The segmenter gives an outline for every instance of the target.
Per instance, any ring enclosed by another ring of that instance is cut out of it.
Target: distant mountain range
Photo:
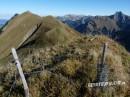
[[[0,27],[1,27],[8,21],[6,19],[0,19]]]
[[[60,17],[57,17],[58,19],[67,24],[76,30],[83,34],[90,34],[94,35],[99,34],[103,34],[108,36],[115,40],[119,41],[120,42],[129,50],[130,50],[130,37],[129,39],[130,35],[130,16],[123,14],[125,13],[120,12],[116,12],[115,14],[108,16],[91,16],[75,15],[68,15]]]

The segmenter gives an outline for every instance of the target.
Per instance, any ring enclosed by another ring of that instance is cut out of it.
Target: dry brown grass
[[[106,37],[102,36],[97,36],[93,37],[91,36],[87,36],[85,37],[81,37],[72,41],[72,42],[65,45],[56,45],[52,47],[35,49],[24,48],[20,50],[19,51],[20,56],[25,54],[25,56],[21,59],[23,63],[23,66],[24,72],[33,72],[39,70],[43,67],[46,69],[42,72],[37,74],[31,75],[30,74],[27,78],[28,82],[30,91],[30,95],[33,97],[44,97],[42,96],[49,97],[129,97],[129,88],[130,90],[129,84],[130,76],[128,72],[130,72],[129,69],[130,65],[129,53],[121,46]],[[93,88],[88,88],[87,84],[96,80],[97,74],[97,65],[100,64],[101,55],[102,51],[102,43],[106,43],[104,42],[109,42],[108,49],[106,55],[107,55],[105,63],[108,65],[109,71],[109,75],[108,80],[111,81],[118,80],[125,81],[126,85],[122,86],[106,87],[107,88],[103,91],[99,88],[91,89]],[[10,85],[7,79],[5,78],[10,78],[14,76],[10,74],[10,72],[5,69],[6,70],[1,70],[1,76],[4,75],[4,79],[5,81],[0,87],[1,92],[0,97],[5,97],[3,95],[7,92]],[[15,97],[24,97],[21,81],[17,81],[17,88],[16,86],[17,91],[13,91],[12,95],[10,96]],[[23,50],[28,50],[32,53],[22,53]]]

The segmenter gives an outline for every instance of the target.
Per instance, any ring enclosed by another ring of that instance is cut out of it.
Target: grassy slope
[[[43,18],[43,23],[42,27],[43,25],[43,30],[48,30],[44,33],[42,33],[41,37],[45,37],[44,38],[44,40],[44,41],[49,42],[46,44],[50,43],[48,44],[53,45],[59,43],[60,43],[64,44],[73,39],[73,38],[78,36],[78,33],[75,33],[77,32],[66,25],[57,20],[50,16]],[[40,38],[42,39],[43,39],[43,38]]]
[[[45,69],[44,71],[38,74],[29,75],[27,78],[29,86],[30,91],[30,95],[33,97],[44,97],[42,96],[49,97],[129,97],[130,93],[129,81],[130,79],[128,74],[130,71],[129,72],[130,62],[129,53],[121,46],[106,37],[102,36],[86,36],[88,37],[83,37],[76,39],[75,39],[70,43],[66,45],[56,45],[52,47],[44,49],[43,48],[35,49],[26,49],[27,53],[25,56],[21,56],[23,64],[24,72],[33,72],[39,70],[41,70],[44,65],[46,64]],[[108,65],[109,69],[109,76],[108,81],[117,80],[125,81],[126,85],[125,86],[121,86],[109,87],[105,89],[105,92],[98,88],[92,89],[87,87],[87,83],[95,81],[97,73],[96,68],[99,63],[100,63],[102,48],[102,44],[106,42],[110,43],[109,44],[108,47],[106,61],[104,62]],[[15,66],[10,72],[10,68],[9,70],[5,70],[1,67],[1,68],[0,72],[1,76],[4,75],[3,81],[5,81],[0,87],[1,88],[0,92],[1,97],[4,97],[6,93],[8,93],[10,85],[9,83],[11,78],[14,76]],[[11,95],[11,97],[24,97],[24,95],[21,89],[22,89],[22,85],[20,81],[17,81],[17,85]]]
[[[28,12],[26,12],[21,15],[17,16],[12,20],[9,22],[5,30],[0,36],[0,54],[1,52],[0,58],[1,58],[8,55],[10,51],[10,48],[13,47],[18,48],[18,46],[21,42],[22,41],[24,36],[26,35],[29,30],[33,28],[33,26],[34,26],[40,22],[41,20],[42,19],[38,16],[32,14]]]
[[[77,32],[66,25],[59,21],[53,17],[51,16],[46,16],[48,17],[43,17],[42,21],[42,25],[41,26],[38,30],[34,36],[31,37],[33,38],[32,41],[34,38],[35,42],[32,44],[30,44],[36,47],[40,47],[39,46],[41,47],[52,46],[56,44],[65,44],[70,41],[74,39],[73,38],[77,37],[79,36],[78,32]]]
[[[57,20],[51,16],[43,17],[43,19],[40,17],[32,14],[28,12],[26,12],[18,16],[17,16],[10,21],[6,27],[5,32],[4,31],[0,37],[0,53],[2,53],[2,55],[0,55],[0,60],[3,57],[7,56],[9,54],[11,46],[12,47],[19,48],[19,43],[20,45],[23,41],[22,41],[26,35],[27,35],[29,30],[31,29],[37,24],[42,22],[41,26],[40,27],[33,35],[34,36],[29,37],[29,39],[25,42],[24,43],[24,45],[29,43],[33,40],[36,40],[29,46],[40,47],[51,46],[57,44],[64,44],[70,41],[74,38],[78,36],[79,36],[78,32],[77,32],[61,22]]]

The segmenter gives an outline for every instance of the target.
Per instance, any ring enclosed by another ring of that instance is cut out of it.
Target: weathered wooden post
[[[104,64],[105,63],[106,53],[107,48],[108,44],[106,43],[104,43],[103,47],[103,51],[101,60],[101,64]]]
[[[12,48],[12,54],[15,60],[17,68],[19,72],[20,76],[21,77],[24,88],[25,93],[25,97],[29,97],[29,89],[24,75],[23,72],[21,65],[19,61],[19,59],[16,52],[15,48]]]
[[[106,43],[104,43],[103,48],[102,56],[101,59],[100,70],[100,74],[99,81],[108,81],[108,66],[105,62],[106,57],[106,53],[108,44]]]

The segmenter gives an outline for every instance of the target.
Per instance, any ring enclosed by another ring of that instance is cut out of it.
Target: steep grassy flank
[[[25,44],[29,44],[27,46],[41,47],[52,46],[56,45],[57,44],[67,44],[65,43],[69,42],[75,38],[80,36],[80,34],[66,25],[59,21],[53,17],[51,16],[46,16],[48,17],[43,17],[42,19],[42,23],[40,27],[36,33],[27,41],[26,42]],[[31,43],[29,42],[32,41]]]
[[[30,93],[31,97],[129,97],[130,95],[130,76],[130,69],[129,71],[130,65],[130,57],[129,59],[130,54],[121,46],[116,43],[110,39],[106,37],[102,36],[88,36],[86,37],[82,37],[75,39],[69,43],[65,45],[61,45],[61,44],[46,48],[23,48],[19,50],[19,55],[23,64],[24,72],[28,72],[28,75],[26,77],[29,85]],[[108,42],[108,49],[106,53],[107,57],[105,62],[108,66],[109,71],[108,76],[108,81],[113,81],[118,80],[125,81],[127,85],[120,86],[108,87],[107,86],[103,92],[102,89],[98,88],[88,88],[87,84],[96,80],[97,74],[97,67],[100,63],[102,51],[102,46],[104,42]],[[14,76],[15,69],[15,65],[8,65],[13,68],[6,69],[8,68],[0,68],[1,83],[0,86],[0,96],[3,97],[9,92],[9,89],[11,85],[11,80]],[[23,89],[22,84],[20,80],[18,80],[16,84],[17,84],[15,88],[11,94],[11,97],[24,97]],[[41,73],[35,74],[29,74],[32,72],[43,69],[44,66],[44,69]],[[22,52],[26,49],[26,54]]]
[[[74,39],[72,38],[78,37],[79,33],[78,35],[78,32],[77,32],[61,22],[50,16],[46,17],[43,18],[42,31],[41,30],[42,34],[39,39],[44,39],[41,41],[46,42],[48,42],[43,44],[44,46],[44,44],[47,45],[53,45],[58,43],[60,44],[64,44],[72,40]],[[45,38],[42,38],[43,37]]]
[[[27,32],[31,29],[41,21],[41,17],[35,15],[29,12],[26,12],[22,14],[18,16],[17,16],[12,20],[9,22],[6,28],[2,34],[0,36],[0,55],[1,53],[0,58],[1,58],[8,55],[10,51],[10,48],[13,47],[18,48],[20,43],[22,42],[25,35],[29,33]]]
[[[0,59],[8,55],[9,55],[11,46],[12,47],[14,47],[18,49],[20,47],[26,46],[31,47],[33,46],[34,48],[50,46],[57,44],[65,44],[70,41],[79,36],[78,32],[77,32],[61,22],[51,16],[44,17],[42,18],[29,12],[26,12],[20,15],[14,17],[16,18],[11,19],[5,28],[3,33],[1,34],[0,39],[0,50],[1,56],[0,54]],[[35,31],[35,32],[32,31],[37,25],[38,27]]]

